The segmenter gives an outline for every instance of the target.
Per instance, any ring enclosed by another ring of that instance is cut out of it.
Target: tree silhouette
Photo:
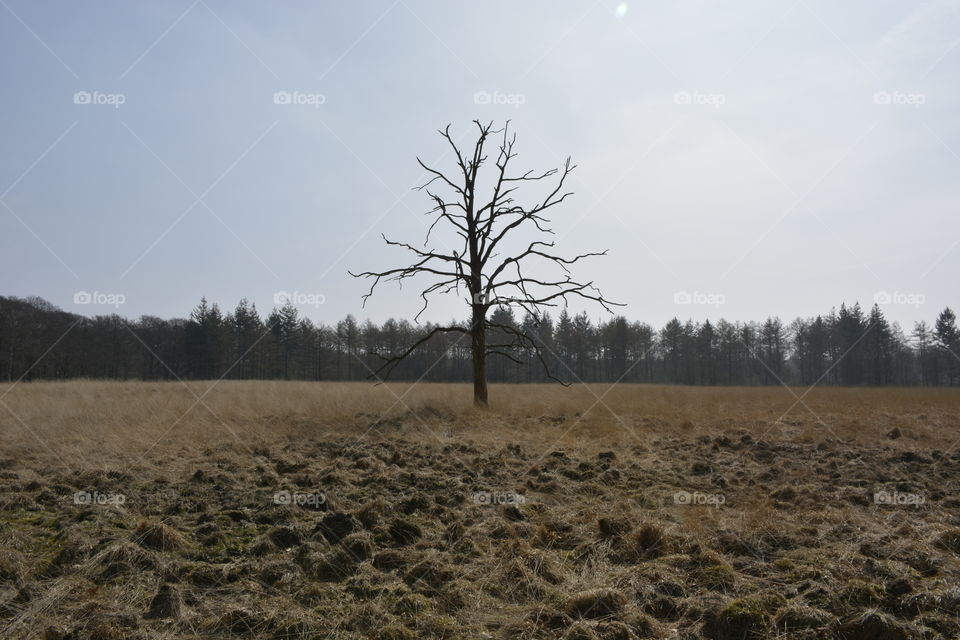
[[[606,251],[564,257],[554,252],[554,241],[531,240],[525,249],[507,250],[508,243],[527,230],[542,238],[552,234],[546,213],[573,195],[563,187],[573,168],[568,157],[562,169],[512,174],[507,169],[517,154],[514,150],[516,135],[509,133],[509,121],[499,130],[475,120],[478,135],[472,149],[461,149],[452,138],[449,125],[440,133],[455,154],[457,169],[447,172],[430,167],[417,157],[418,164],[432,177],[418,189],[424,191],[435,206],[426,214],[433,217],[422,249],[383,237],[388,246],[401,247],[414,255],[412,265],[378,272],[370,271],[350,275],[374,279],[368,292],[363,297],[364,305],[381,281],[402,281],[419,276],[428,276],[434,281],[419,293],[424,302],[416,318],[425,311],[433,294],[464,293],[471,312],[469,323],[433,327],[428,334],[400,353],[379,354],[383,362],[376,372],[387,377],[398,364],[437,334],[457,334],[470,338],[475,405],[486,406],[488,399],[486,368],[488,355],[499,354],[522,365],[516,354],[528,352],[537,358],[549,377],[554,380],[541,342],[515,326],[487,319],[491,306],[516,306],[539,322],[546,310],[577,297],[598,303],[609,312],[611,304],[591,282],[581,282],[572,278],[569,267],[584,258],[605,255]],[[487,159],[486,148],[491,137],[500,137],[488,200],[481,193],[478,178]],[[460,246],[448,254],[428,249],[431,233],[440,223],[459,238]],[[554,179],[553,185],[544,198],[526,206],[517,201],[521,185]],[[487,343],[488,328],[497,331],[495,341]],[[560,274],[542,275],[552,269]]]

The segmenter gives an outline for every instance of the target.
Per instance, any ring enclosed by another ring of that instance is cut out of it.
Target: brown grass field
[[[960,392],[952,389],[857,389],[707,388],[622,385],[492,385],[490,410],[474,410],[468,385],[260,382],[135,383],[78,381],[20,384],[0,391],[0,638],[270,638],[393,639],[566,638],[571,640],[805,638],[960,638]]]

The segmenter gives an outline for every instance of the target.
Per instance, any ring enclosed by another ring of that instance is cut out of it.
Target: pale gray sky
[[[414,289],[384,288],[361,310],[366,285],[345,272],[403,265],[403,252],[384,248],[379,234],[421,243],[429,202],[410,188],[424,178],[414,158],[450,163],[436,129],[451,122],[457,135],[469,134],[472,118],[514,121],[524,168],[559,166],[568,153],[579,166],[569,184],[576,195],[553,213],[559,246],[572,253],[607,248],[610,256],[585,264],[579,273],[598,282],[608,297],[628,303],[625,315],[659,324],[672,317],[751,319],[817,314],[845,300],[870,306],[877,291],[890,293],[889,317],[902,322],[933,317],[942,306],[960,304],[955,278],[960,266],[960,82],[960,5],[956,2],[851,1],[743,2],[428,2],[424,1],[259,3],[206,0],[153,3],[0,0],[0,73],[2,77],[0,176],[0,295],[39,295],[66,309],[90,315],[114,308],[73,304],[76,291],[123,294],[122,315],[185,316],[203,294],[229,309],[245,295],[266,312],[278,291],[298,291],[324,300],[301,311],[318,321],[333,322],[349,312],[376,320],[413,316],[418,307]],[[433,306],[426,319],[462,317],[464,303],[452,297]],[[706,304],[675,304],[678,291]],[[277,91],[303,104],[276,104]]]

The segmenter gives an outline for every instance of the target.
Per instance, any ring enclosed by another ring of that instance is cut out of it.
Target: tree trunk
[[[485,314],[483,309],[478,304],[473,311],[473,319],[471,331],[471,342],[474,389],[474,405],[478,407],[486,407],[488,403],[488,397],[486,375],[486,337]]]

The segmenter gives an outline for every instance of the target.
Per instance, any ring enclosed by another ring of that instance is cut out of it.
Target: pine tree
[[[878,386],[888,383],[893,376],[893,334],[890,326],[878,305],[874,303],[867,321],[867,328],[863,343],[865,382]]]
[[[939,315],[935,323],[934,336],[939,356],[939,360],[943,363],[942,368],[946,376],[947,384],[953,386],[957,380],[959,352],[958,343],[960,339],[956,323],[956,317],[953,311],[947,306]]]
[[[837,319],[836,329],[837,335],[837,343],[839,354],[834,362],[839,370],[840,384],[847,386],[862,385],[864,380],[863,371],[863,344],[862,339],[866,328],[864,316],[860,306],[857,302],[853,307],[841,306]]]
[[[232,314],[233,344],[232,354],[236,363],[237,377],[241,379],[255,378],[260,377],[261,373],[255,348],[264,332],[263,324],[255,307],[247,299],[242,298]]]
[[[783,367],[785,356],[785,337],[783,325],[779,318],[769,317],[762,326],[760,336],[762,354],[760,356],[764,363],[764,377],[767,384],[779,384],[783,377]]]
[[[911,335],[913,339],[915,347],[920,380],[920,384],[924,386],[936,383],[934,362],[932,362],[934,354],[933,351],[934,347],[933,336],[925,320],[914,323],[914,329]]]
[[[678,318],[674,317],[660,331],[659,341],[666,374],[666,381],[670,383],[681,383],[683,352],[684,330]]]
[[[283,379],[290,379],[293,368],[293,357],[299,346],[299,334],[298,309],[288,300],[279,308],[274,308],[270,315],[268,322],[273,339],[275,354],[275,375]]]

